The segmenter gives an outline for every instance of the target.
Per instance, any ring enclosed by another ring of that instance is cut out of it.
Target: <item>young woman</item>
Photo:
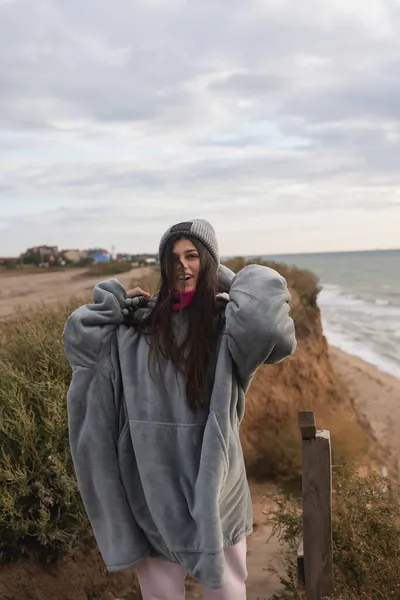
[[[276,272],[266,267],[251,264],[235,275],[220,264],[217,241],[212,226],[202,219],[173,225],[162,237],[159,250],[161,281],[158,293],[152,297],[138,287],[128,293],[116,279],[108,280],[94,287],[94,304],[81,307],[69,317],[64,332],[66,353],[74,374],[67,397],[71,450],[81,495],[101,553],[109,571],[136,568],[144,600],[183,600],[186,572],[202,583],[203,599],[226,600],[246,599],[246,538],[252,531],[252,506],[239,436],[239,426],[244,414],[246,393],[256,370],[261,364],[279,362],[291,354],[296,346],[293,322],[289,315],[289,295],[285,280]]]

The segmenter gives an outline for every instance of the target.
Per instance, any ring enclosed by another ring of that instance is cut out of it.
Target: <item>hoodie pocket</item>
[[[220,530],[218,500],[227,471],[226,446],[215,416],[212,412],[206,423],[194,424],[178,424],[130,420],[130,431],[142,487],[151,516],[168,548],[175,552],[197,552],[212,551],[220,545]]]

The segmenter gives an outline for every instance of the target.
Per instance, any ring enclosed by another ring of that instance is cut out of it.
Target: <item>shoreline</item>
[[[387,379],[389,384],[390,381],[400,383],[400,376],[398,376],[388,370],[386,370],[377,364],[369,360],[354,352],[349,351],[338,345],[333,342],[329,342],[328,337],[324,334],[327,340],[329,348],[333,355],[340,354],[345,355],[351,359],[352,363],[354,358],[354,364],[358,364],[359,367],[362,368],[362,366],[371,367],[374,371],[377,377],[379,375],[383,379]]]
[[[394,456],[400,467],[400,438],[398,431],[400,424],[400,380],[394,376],[386,373],[374,365],[357,356],[347,353],[335,346],[329,344],[329,353],[332,366],[337,375],[344,383],[348,389],[354,403],[355,408],[360,417],[365,419],[369,424],[374,435],[381,446]]]
[[[392,364],[390,361],[386,360],[372,350],[367,348],[361,344],[357,345],[329,330],[324,318],[323,309],[319,306],[321,313],[321,320],[323,328],[323,333],[330,347],[333,347],[348,355],[359,359],[364,362],[373,366],[380,372],[400,381],[400,366]]]

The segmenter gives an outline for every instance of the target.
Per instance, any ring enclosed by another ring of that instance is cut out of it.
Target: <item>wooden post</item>
[[[300,545],[298,549],[297,562],[297,566],[298,582],[303,586],[305,586],[305,580],[304,559],[304,553],[303,542],[302,539]]]
[[[333,580],[332,536],[331,523],[332,477],[330,431],[317,431],[314,412],[302,410],[299,414],[299,425],[302,436],[302,478],[303,500],[303,557],[306,600],[320,600],[334,593]],[[301,565],[301,556],[297,563]]]

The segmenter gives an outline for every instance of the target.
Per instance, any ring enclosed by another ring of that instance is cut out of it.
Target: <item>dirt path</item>
[[[11,317],[16,308],[27,309],[37,304],[45,303],[49,304],[75,296],[84,295],[92,290],[98,279],[91,277],[84,277],[85,269],[73,269],[66,271],[23,275],[8,275],[0,277],[0,321]],[[134,269],[126,273],[116,275],[123,285],[128,285],[133,278],[137,279],[148,276],[153,270],[148,267]]]
[[[273,489],[269,484],[259,484],[251,483],[251,488],[253,501],[254,519],[255,528],[254,532],[248,539],[248,561],[247,600],[270,600],[274,594],[278,592],[281,588],[278,576],[270,573],[267,569],[271,566],[278,568],[281,561],[282,553],[282,549],[276,537],[269,539],[271,535],[271,528],[265,524],[265,516],[263,513],[265,510],[273,507],[273,502],[264,496],[271,493]],[[187,595],[187,600],[197,600],[201,599],[201,594],[200,587],[196,584],[190,586]]]

